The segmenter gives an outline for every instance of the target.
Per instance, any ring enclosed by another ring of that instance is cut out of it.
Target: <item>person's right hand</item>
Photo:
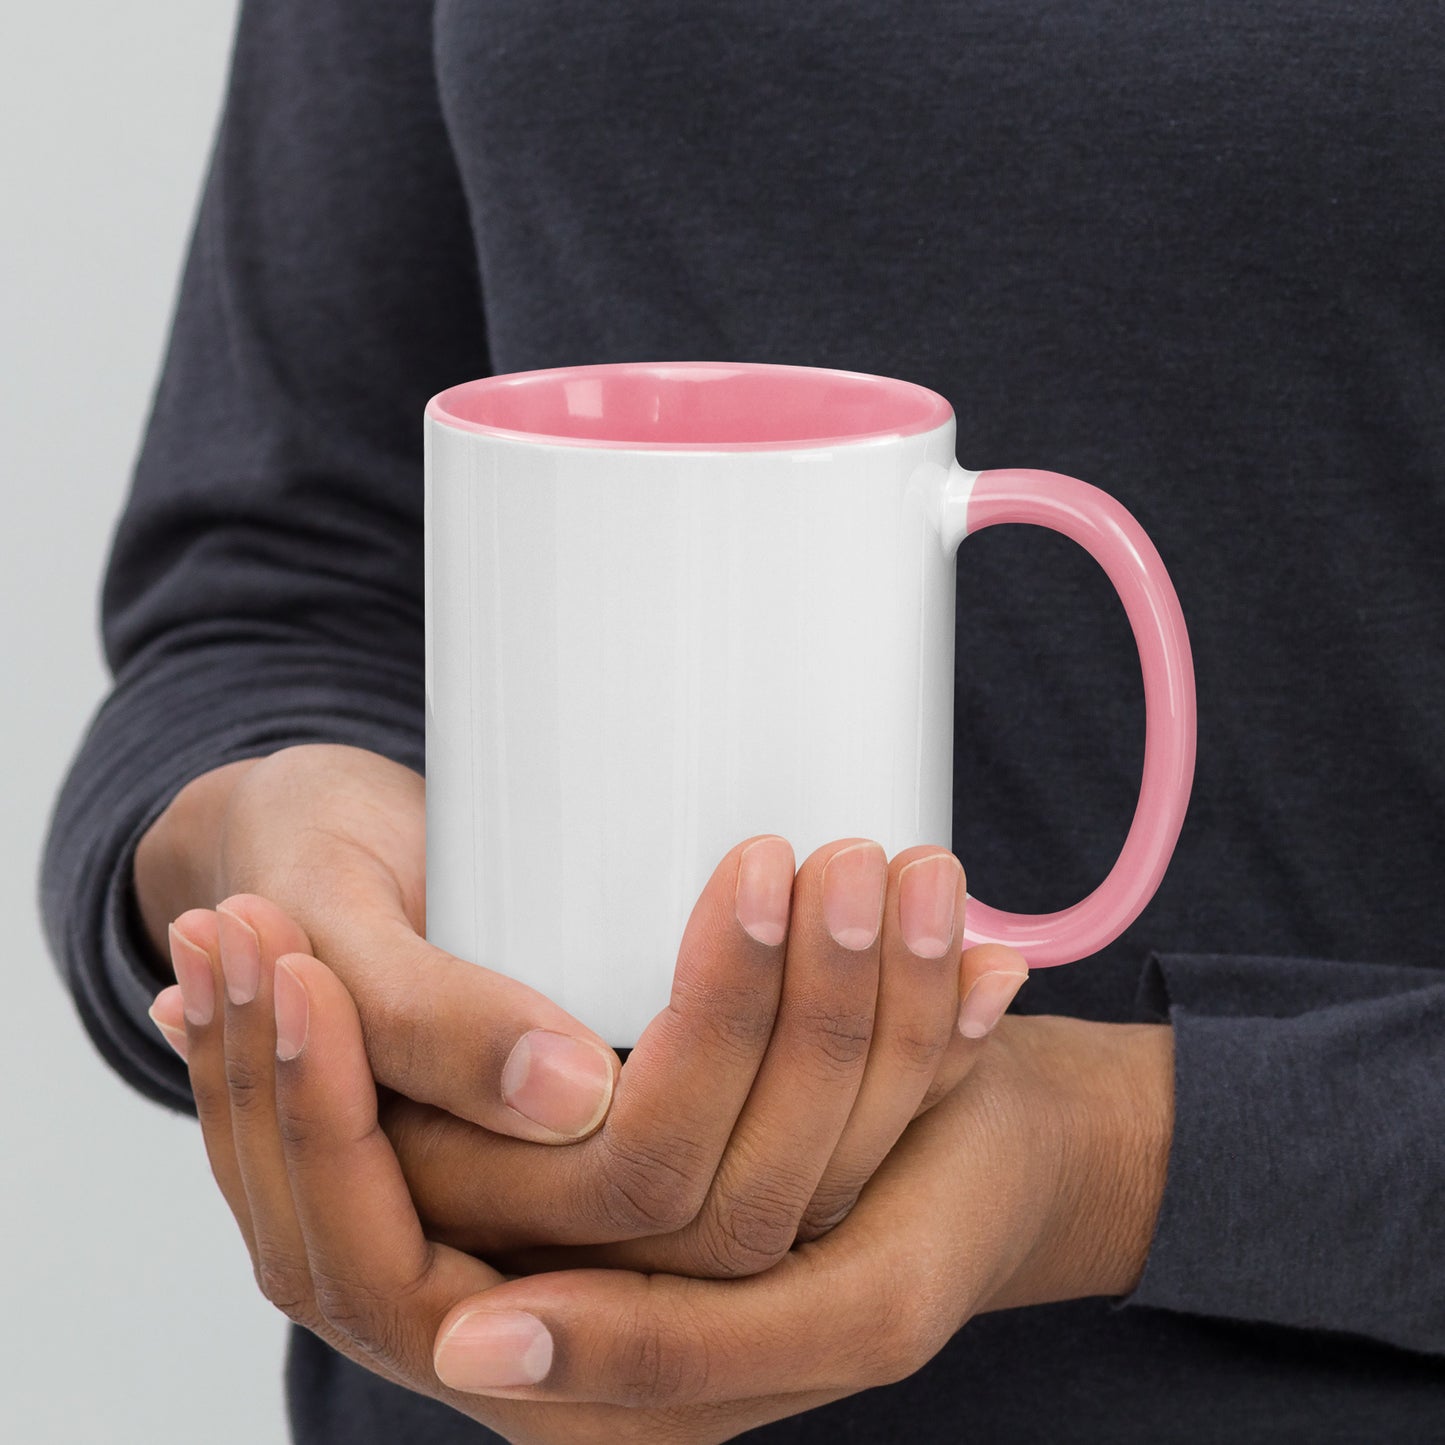
[[[215,1010],[218,1000],[208,955],[168,925],[183,912],[243,895],[260,895],[275,905],[264,940],[245,910],[222,907],[216,914],[228,1004],[240,1013],[257,991],[261,948],[317,954],[343,980],[358,1009],[376,1082],[502,1135],[542,1143],[568,1143],[597,1129],[609,1106],[620,1059],[604,1040],[540,992],[509,977],[452,956],[425,941],[425,784],[420,775],[375,753],[348,746],[306,744],[215,770],[184,787],[139,843],[133,874],[141,917],[160,957],[170,958],[182,987],[190,984],[191,1010]]]
[[[467,995],[468,975],[482,975],[492,994],[519,985],[440,953],[429,967],[457,991],[440,1000],[401,980],[380,946],[389,937],[402,944],[393,908],[408,918],[402,967],[425,955],[419,920],[412,924],[392,865],[381,880],[374,865],[386,851],[371,839],[390,812],[364,753],[353,765],[349,749],[295,749],[254,766],[227,799],[225,836],[237,831],[250,867],[270,870],[329,932],[317,939],[261,876],[213,913],[187,913],[172,932],[172,949],[191,1018],[223,993],[227,1035],[265,1012],[265,978],[284,952],[316,952],[355,992],[377,1079],[406,1095],[384,1102],[384,1118],[430,1233],[478,1253],[519,1257],[518,1251],[613,1244],[616,1259],[704,1274],[756,1272],[800,1239],[817,1238],[841,1219],[910,1120],[958,1084],[971,1065],[980,1041],[958,1030],[960,986],[970,994],[970,1020],[992,1023],[1026,973],[1018,954],[992,946],[960,953],[965,898],[959,863],[941,847],[912,847],[889,863],[877,843],[845,839],[816,850],[794,877],[791,846],[772,835],[746,840],[724,856],[698,901],[682,940],[671,1002],[648,1029],[619,1080],[612,1115],[582,1149],[540,1151],[469,1124],[437,1096],[462,1073],[455,1060],[493,1024],[486,995]],[[283,795],[323,808],[322,838],[364,850],[372,869],[348,868],[350,910],[327,891],[336,870],[297,869],[298,848],[267,852],[299,826],[265,830],[255,795],[271,771],[292,779]],[[407,1085],[387,1070],[390,1017],[368,1021],[365,999],[386,995],[416,1004],[401,1059],[415,1074],[428,1027],[438,1036],[431,1058],[453,1077]],[[366,808],[351,807],[342,838],[314,790],[297,786],[296,770],[311,762],[355,767]],[[235,974],[254,979],[256,959],[263,960],[261,997],[236,999]]]
[[[680,944],[669,1004],[648,1024],[620,1075],[610,1113],[596,1133],[572,1149],[537,1151],[401,1097],[386,1102],[381,1116],[428,1234],[515,1274],[602,1266],[710,1278],[751,1275],[770,1268],[798,1243],[817,1240],[843,1220],[912,1120],[959,1087],[983,1050],[985,1036],[1028,973],[1020,954],[996,944],[960,951],[965,900],[962,868],[947,849],[908,847],[889,861],[877,842],[844,838],[815,849],[792,877],[792,849],[782,837],[764,836],[738,843],[719,863],[695,905]],[[960,993],[971,997],[960,1019]]]

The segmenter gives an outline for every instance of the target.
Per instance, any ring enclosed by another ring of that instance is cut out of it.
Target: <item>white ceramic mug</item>
[[[427,937],[442,948],[533,985],[621,1049],[666,1005],[683,926],[704,884],[727,849],[754,833],[786,836],[799,862],[822,843],[851,835],[875,839],[890,856],[911,844],[951,844],[956,548],[965,535],[999,522],[1030,522],[1067,533],[1096,556],[1120,592],[1140,649],[1147,713],[1144,770],[1134,822],[1114,869],[1086,900],[1052,915],[1012,915],[968,899],[965,940],[1012,943],[1035,968],[1080,959],[1116,938],[1153,896],[1179,834],[1192,781],[1195,739],[1194,681],[1188,639],[1176,596],[1156,551],[1130,514],[1094,486],[1049,472],[964,470],[955,459],[955,416],[943,396],[910,382],[853,372],[755,363],[669,362],[582,366],[493,376],[444,390],[426,408]]]

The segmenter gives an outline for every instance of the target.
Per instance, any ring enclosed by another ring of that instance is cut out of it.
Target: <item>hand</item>
[[[262,918],[222,905],[219,945],[226,962],[226,992],[233,1003],[257,995],[262,950],[317,952],[344,980],[359,1011],[376,1080],[503,1135],[542,1143],[565,1143],[593,1132],[608,1109],[620,1060],[604,1040],[534,988],[434,948],[424,939],[424,779],[409,769],[360,748],[314,744],[219,768],[187,784],[142,838],[133,869],[139,909],[153,944],[165,956],[169,918],[243,893],[263,896],[278,906]],[[193,1011],[210,1016],[217,999],[205,953],[171,930],[168,951]]]
[[[777,916],[778,943],[761,946],[740,926],[734,901],[739,849],[729,853],[704,889],[683,936],[670,1004],[648,1027],[621,1073],[611,1114],[596,1135],[572,1150],[538,1152],[401,1097],[383,1103],[381,1114],[429,1237],[487,1258],[513,1274],[590,1264],[715,1278],[753,1274],[774,1265],[798,1240],[818,1239],[840,1221],[909,1122],[959,1085],[981,1052],[984,1036],[1028,974],[1021,955],[996,945],[960,952],[964,901],[962,872],[952,855],[933,846],[904,849],[888,864],[877,844],[841,839],[814,852],[792,882],[791,916]],[[858,949],[843,948],[829,933],[831,910],[855,896],[872,937]],[[774,849],[778,875],[767,891],[784,900],[791,851],[777,838],[741,847],[751,872]],[[916,915],[932,899],[943,915],[921,930]],[[958,1028],[960,989],[970,995],[966,1035]]]
[[[358,1014],[339,979],[314,958],[292,955],[275,968],[273,1027],[258,1016],[243,1034],[187,1023],[188,1060],[211,1156],[232,1161],[217,1176],[246,1238],[263,1290],[291,1317],[370,1370],[447,1403],[523,1445],[586,1445],[590,1441],[711,1442],[915,1372],[976,1312],[1132,1289],[1142,1267],[1160,1202],[1172,1120],[1171,1033],[1166,1027],[1103,1025],[1046,1017],[1007,1020],[968,1083],[910,1126],[844,1222],[818,1243],[800,1245],[770,1270],[745,1280],[713,1281],[588,1269],[506,1280],[483,1262],[425,1238],[398,1161],[381,1129]]]
[[[539,1151],[398,1095],[383,1102],[381,1113],[430,1236],[525,1272],[557,1264],[547,1245],[608,1245],[588,1252],[588,1261],[713,1277],[754,1273],[771,1265],[799,1239],[818,1238],[841,1219],[910,1120],[959,1083],[981,1050],[982,1036],[1027,974],[1015,952],[992,945],[959,955],[964,903],[962,872],[952,855],[934,846],[906,849],[889,866],[879,846],[862,840],[841,840],[815,851],[794,879],[791,848],[780,838],[764,836],[731,849],[705,886],[683,936],[670,1004],[646,1031],[620,1077],[611,1114],[597,1135],[572,1149]],[[189,912],[176,922],[177,971],[184,975],[194,952],[203,985],[227,966],[227,938],[242,919],[257,938],[263,982],[254,1004],[225,1003],[225,1036],[251,1029],[276,957],[302,947],[296,925],[265,899],[241,896],[214,914]],[[183,1024],[178,998],[161,995],[152,1013],[172,1038]],[[967,1036],[958,1031],[960,974],[971,994]]]

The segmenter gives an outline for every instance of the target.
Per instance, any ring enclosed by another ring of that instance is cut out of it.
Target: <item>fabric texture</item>
[[[1139,517],[1170,566],[1192,634],[1201,706],[1193,806],[1168,877],[1139,922],[1096,959],[1034,975],[1018,1008],[1104,1020],[1167,1019],[1176,1034],[1176,1128],[1163,1207],[1143,1278],[1133,1294],[976,1319],[913,1378],[752,1433],[765,1440],[1072,1442],[1430,1441],[1445,1438],[1445,986],[1440,879],[1445,863],[1445,273],[1441,10],[1366,3],[1250,7],[854,0],[822,9],[774,0],[459,3],[242,0],[232,72],[149,425],[106,575],[101,622],[114,681],[59,794],[40,889],[49,941],[95,1044],[128,1083],[173,1109],[191,1108],[185,1074],[144,1013],[166,976],[136,928],[129,867],[138,837],[185,781],[222,763],[302,740],[351,742],[423,768],[421,410],[429,394],[474,375],[618,360],[739,359],[843,367],[918,380],[954,403],[964,465],[1051,467],[1104,485]],[[1142,752],[1141,691],[1128,626],[1101,573],[1065,541],[1028,529],[996,528],[959,551],[954,843],[976,894],[1007,908],[1054,909],[1100,881],[1129,824]],[[295,1331],[286,1381],[298,1441],[473,1441],[495,1437],[444,1407],[396,1389]]]

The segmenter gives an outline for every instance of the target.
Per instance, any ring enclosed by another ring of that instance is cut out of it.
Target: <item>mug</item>
[[[1056,913],[1029,917],[967,899],[965,945],[994,939],[1019,948],[1033,969],[1078,960],[1106,946],[1134,920],[1158,887],[1181,828],[1194,773],[1195,705],[1191,652],[1179,602],[1158,553],[1132,515],[1104,492],[1072,477],[1032,470],[967,471],[955,460],[955,414],[941,394],[908,381],[842,370],[760,363],[691,361],[586,365],[495,375],[442,390],[425,409],[427,938],[439,947],[536,987],[620,1050],[667,1004],[677,952],[692,906],[723,854],[747,836],[775,833],[789,839],[799,863],[821,844],[852,835],[877,840],[889,856],[915,843],[951,846],[956,549],[967,535],[1004,522],[1039,524],[1075,539],[1100,562],[1122,599],[1139,649],[1147,709],[1140,798],[1125,843],[1108,877],[1085,899]]]

